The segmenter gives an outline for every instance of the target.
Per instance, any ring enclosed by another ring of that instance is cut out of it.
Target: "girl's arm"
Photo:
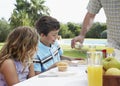
[[[18,75],[17,74],[15,65],[13,61],[14,60],[8,59],[7,59],[2,63],[1,68],[2,69],[0,69],[2,74],[3,74],[6,81],[8,85],[9,86],[13,86],[15,84],[19,83]]]
[[[35,76],[34,67],[33,63],[32,63],[29,68],[29,71],[28,78]]]

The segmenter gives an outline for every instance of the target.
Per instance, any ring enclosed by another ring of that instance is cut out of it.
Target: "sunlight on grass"
[[[5,43],[0,43],[0,50],[4,44]]]
[[[86,52],[88,51],[89,47],[88,45],[84,45],[81,49],[72,49],[71,46],[67,45],[61,45],[62,48],[64,52],[64,55],[67,56],[81,58],[86,58]],[[98,51],[106,48],[104,47],[106,46],[96,46],[96,50]]]

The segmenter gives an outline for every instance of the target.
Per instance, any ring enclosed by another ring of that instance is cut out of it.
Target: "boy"
[[[35,27],[40,36],[40,40],[38,44],[38,50],[35,58],[36,60],[35,65],[34,63],[34,68],[36,75],[49,69],[55,67],[57,62],[58,62],[62,59],[72,60],[70,58],[62,56],[63,54],[63,52],[56,40],[58,37],[58,33],[60,29],[60,24],[56,19],[49,16],[44,16],[39,19],[38,20],[35,25]]]

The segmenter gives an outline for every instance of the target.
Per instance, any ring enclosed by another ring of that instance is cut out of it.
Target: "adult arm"
[[[92,25],[93,21],[95,17],[95,14],[94,14],[87,12],[83,22],[82,28],[80,32],[80,35],[77,36],[72,39],[71,43],[71,47],[74,48],[75,48],[75,44],[76,42],[80,42],[82,44],[84,40],[86,34],[89,30]]]

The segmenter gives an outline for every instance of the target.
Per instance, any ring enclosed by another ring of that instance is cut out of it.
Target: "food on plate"
[[[62,72],[66,71],[68,67],[68,63],[63,61],[61,61],[57,63],[58,71]]]

